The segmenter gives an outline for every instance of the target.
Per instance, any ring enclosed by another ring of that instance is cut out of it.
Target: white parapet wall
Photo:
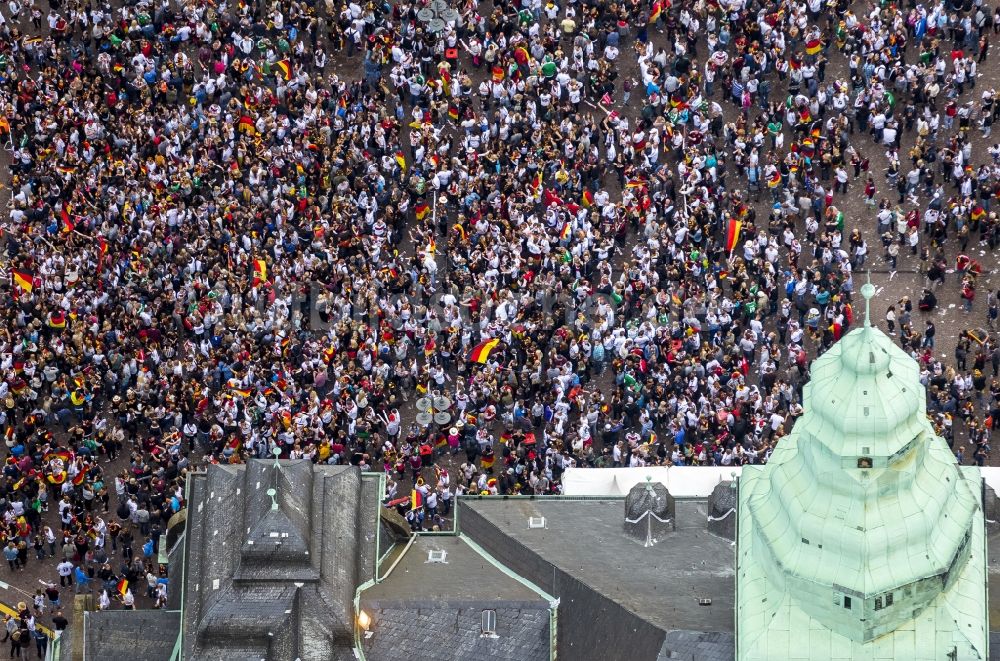
[[[669,492],[676,497],[708,497],[719,482],[731,480],[740,474],[740,467],[686,467],[600,468],[568,468],[563,475],[564,496],[625,496],[633,485],[645,482],[648,476],[666,486]],[[986,484],[1000,494],[1000,467],[985,467],[980,469]]]
[[[707,497],[719,483],[731,480],[740,473],[740,467],[645,467],[641,468],[568,468],[563,475],[564,496],[625,496],[634,485],[650,480],[663,484],[674,497]],[[998,481],[1000,481],[1000,469],[998,469]]]

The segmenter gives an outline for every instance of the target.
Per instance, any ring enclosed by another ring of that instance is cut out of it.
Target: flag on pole
[[[75,229],[75,225],[70,214],[70,205],[64,204],[60,212],[61,224],[61,231],[64,233],[70,233]]]
[[[118,581],[116,588],[117,592],[123,597],[124,597],[128,590],[128,581],[124,578]]]
[[[276,62],[275,65],[277,69],[280,74],[286,81],[291,79],[292,70],[292,66],[289,60],[284,59]]]
[[[415,510],[422,508],[423,504],[423,496],[421,492],[415,489],[411,490],[410,507]]]
[[[731,254],[738,242],[742,226],[742,222],[731,217],[728,223],[726,243],[726,251]]]
[[[267,281],[267,268],[266,261],[262,259],[254,260],[253,269],[253,279],[252,286],[256,287],[262,283]]]
[[[34,275],[30,272],[24,271],[12,270],[12,275],[13,283],[26,293],[32,293],[33,287]]]
[[[485,364],[493,350],[499,345],[499,339],[489,339],[475,346],[471,351],[467,361],[481,364]]]

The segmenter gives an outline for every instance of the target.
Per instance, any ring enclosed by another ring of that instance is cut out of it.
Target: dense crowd
[[[162,531],[183,504],[184,475],[192,463],[234,463],[272,453],[387,472],[390,498],[417,527],[439,523],[460,493],[556,493],[568,466],[733,465],[763,462],[799,414],[810,362],[857,323],[852,301],[857,273],[870,267],[920,270],[928,286],[916,304],[904,297],[887,310],[884,324],[923,365],[931,417],[967,461],[985,462],[999,395],[1000,347],[990,337],[999,304],[992,289],[976,301],[983,270],[970,248],[996,249],[1000,228],[991,199],[1000,192],[1000,145],[984,148],[1000,108],[994,91],[977,84],[1000,14],[981,2],[849,4],[774,0],[477,3],[436,3],[182,2],[108,4],[49,0],[49,8],[13,0],[0,13],[0,133],[9,150],[11,203],[2,227],[5,302],[0,340],[0,423],[8,448],[0,490],[6,504],[0,535],[12,572],[35,557],[59,556],[61,584],[94,589],[104,604],[134,605],[131,584],[162,604],[167,588],[156,560]],[[968,317],[952,363],[935,355],[932,313],[942,286],[960,293]],[[414,404],[444,397],[448,423],[415,423]]]

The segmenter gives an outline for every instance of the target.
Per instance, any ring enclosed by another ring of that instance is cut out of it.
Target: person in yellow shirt
[[[329,441],[324,439],[320,444],[317,450],[318,462],[321,463],[325,463],[329,458],[331,454],[331,449]]]

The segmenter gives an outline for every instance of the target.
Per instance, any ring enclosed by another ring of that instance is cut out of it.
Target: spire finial
[[[865,313],[864,326],[867,328],[871,326],[870,302],[876,293],[876,287],[871,283],[870,270],[867,275],[867,281],[861,288],[861,294],[865,300]]]

